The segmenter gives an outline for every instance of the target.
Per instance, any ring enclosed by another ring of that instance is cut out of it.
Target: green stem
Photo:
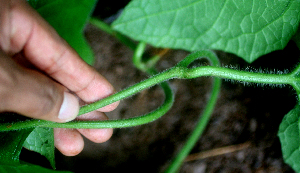
[[[133,63],[136,68],[144,72],[148,71],[147,70],[147,68],[145,64],[143,63],[142,62],[142,57],[144,53],[146,47],[146,43],[144,42],[140,42],[137,46],[137,47],[133,55]]]
[[[172,162],[166,171],[166,173],[173,173],[179,170],[179,169],[187,155],[189,154],[202,134],[208,123],[210,119],[210,117],[214,109],[215,105],[217,101],[218,95],[220,91],[221,85],[221,79],[219,78],[214,78],[212,87],[212,91],[211,96],[206,107],[195,128],[185,144],[181,150]],[[192,62],[199,57],[201,58],[205,56],[209,60],[211,65],[215,67],[220,65],[217,56],[211,52],[207,51],[203,51],[201,54],[197,53],[197,52],[190,55],[185,59],[178,64],[177,66],[186,67],[188,67],[191,62]]]
[[[218,95],[220,91],[221,84],[221,80],[219,78],[215,78],[213,84],[213,90],[211,94],[210,100],[209,100],[207,105],[194,130],[190,136],[181,150],[172,162],[168,168],[165,172],[168,173],[173,173],[178,171],[178,170],[181,166],[184,160],[191,151],[201,136],[207,125],[209,121],[217,101]]]
[[[131,127],[149,123],[159,118],[165,114],[172,106],[174,101],[174,97],[171,89],[167,83],[165,82],[161,83],[161,85],[163,89],[165,94],[165,98],[166,98],[163,104],[157,109],[147,114],[141,116],[125,119],[117,120],[95,121],[74,121],[66,123],[55,123],[47,124],[43,125],[43,127],[62,128],[87,128],[91,129],[104,128],[118,128]]]
[[[172,78],[176,77],[177,75],[174,70],[169,70],[154,76],[148,79],[136,84],[132,86],[113,95],[98,101],[84,106],[80,108],[79,115],[81,115],[95,110],[103,107],[120,100],[124,99],[133,95],[143,90]]]
[[[187,66],[201,55],[197,52],[188,56],[184,60],[174,67],[150,78],[132,86],[113,95],[98,101],[89,105],[83,106],[80,110],[80,115],[100,108],[133,95],[145,89],[157,84],[173,78],[188,79],[204,76],[211,76],[230,79],[235,80],[257,83],[276,84],[289,84],[295,87],[295,83],[299,83],[300,79],[292,73],[290,74],[266,74],[250,72],[240,71],[225,68],[210,66],[204,66],[192,68],[187,68]],[[4,124],[6,123],[0,125],[0,131],[16,130],[17,129],[34,127],[40,125],[46,127],[74,128],[106,128],[110,127],[119,128],[133,126],[135,125],[125,124],[119,120],[104,121],[80,122],[70,122],[61,124],[57,123],[47,122],[40,120],[25,121],[18,122],[11,124]],[[110,125],[110,123],[114,123],[114,125]]]
[[[167,112],[172,106],[174,101],[174,97],[171,89],[167,83],[164,82],[160,84],[164,91],[165,95],[165,102],[156,110],[144,115],[136,117],[125,119],[117,120],[95,121],[73,121],[65,123],[57,123],[48,121],[40,120],[36,120],[34,119],[25,121],[21,121],[13,123],[4,123],[0,124],[0,131],[5,131],[16,130],[25,128],[38,127],[63,128],[86,128],[90,129],[107,128],[119,128],[130,127],[145,124],[153,121],[159,118]],[[99,108],[120,100],[121,100],[134,94],[145,88],[150,87],[148,79],[145,81],[137,84],[127,89],[117,93],[116,94],[106,98],[94,103],[85,106],[80,109],[80,115],[85,113],[90,112]]]
[[[289,74],[270,74],[251,72],[241,71],[225,68],[208,66],[204,66],[206,67],[187,69],[189,70],[184,70],[184,72],[181,77],[182,78],[187,79],[196,78],[200,76],[210,76],[223,78],[240,81],[254,83],[276,84],[291,84],[291,85],[296,81],[300,81],[300,78],[297,78]]]

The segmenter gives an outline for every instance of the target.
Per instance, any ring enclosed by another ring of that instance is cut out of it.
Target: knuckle
[[[16,71],[10,70],[13,69],[13,68],[10,63],[3,62],[3,59],[5,59],[5,56],[4,58],[0,57],[0,111],[6,109],[10,103],[11,98],[12,100],[14,89],[18,84],[18,75]],[[1,53],[0,55],[1,57]]]
[[[40,103],[37,104],[40,106],[36,106],[34,107],[38,108],[34,114],[38,117],[42,118],[48,116],[52,114],[58,114],[58,110],[56,107],[58,100],[58,91],[55,85],[51,82],[48,86],[44,88],[40,94]]]

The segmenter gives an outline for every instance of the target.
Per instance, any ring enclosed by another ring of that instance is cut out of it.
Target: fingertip
[[[109,128],[110,129],[78,129],[79,132],[88,139],[96,143],[101,143],[105,142],[110,139],[113,133],[113,129]],[[91,120],[98,120],[103,121],[108,120],[108,118],[104,113],[96,111],[94,111],[80,116],[76,119],[82,121]]]
[[[83,135],[90,140],[95,143],[103,143],[107,141],[112,137],[113,133],[113,129],[78,129],[79,132]]]
[[[57,149],[63,154],[66,156],[75,156],[77,155],[83,150],[84,146],[84,142],[82,137],[78,131],[74,129],[54,129],[54,144]]]
[[[116,101],[118,102],[115,102],[111,104],[106,106],[99,109],[98,110],[98,111],[103,112],[110,112],[117,108],[118,104],[119,106],[120,101]]]
[[[66,92],[64,92],[64,96],[62,105],[61,105],[59,113],[58,118],[63,121],[66,122],[70,121],[76,118],[78,114],[79,110],[79,101],[73,94]]]

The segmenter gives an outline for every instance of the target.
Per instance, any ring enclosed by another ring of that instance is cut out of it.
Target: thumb
[[[65,91],[66,89],[61,85],[57,83],[45,75],[34,70],[30,70],[20,66],[16,63],[9,57],[4,57],[0,55],[0,112],[15,112],[28,117],[39,119],[57,122],[66,122],[72,120],[77,116],[79,109],[79,102],[77,98],[73,95]]]

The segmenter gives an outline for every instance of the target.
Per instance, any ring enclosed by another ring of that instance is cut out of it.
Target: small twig
[[[161,50],[156,54],[161,57],[162,57],[169,52],[170,49],[166,48]]]
[[[232,145],[224,147],[214,149],[197,153],[193,154],[190,155],[186,157],[185,162],[187,162],[197,160],[204,159],[210,157],[221,155],[238,151],[248,148],[251,144],[249,140],[248,142],[242,143],[243,144]]]

